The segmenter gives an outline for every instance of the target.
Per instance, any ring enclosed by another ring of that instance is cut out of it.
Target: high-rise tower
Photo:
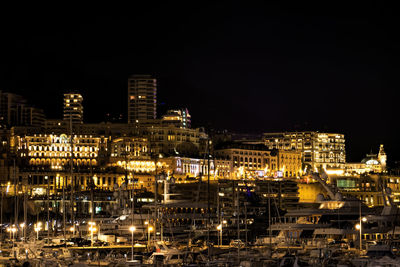
[[[68,93],[64,94],[64,106],[63,119],[69,121],[71,120],[73,124],[82,124],[83,122],[83,104],[82,106],[83,99],[82,95],[78,93]]]
[[[157,89],[157,84],[156,79],[149,75],[131,75],[128,80],[128,123],[139,123],[140,121],[147,120],[156,119],[156,109],[157,101],[156,97]]]

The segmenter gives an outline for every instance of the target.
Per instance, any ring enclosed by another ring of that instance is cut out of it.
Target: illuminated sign
[[[354,180],[346,179],[338,179],[337,182],[337,187],[340,188],[352,188],[356,187],[356,184]]]

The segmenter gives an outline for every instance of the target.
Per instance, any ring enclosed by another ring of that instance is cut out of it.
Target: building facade
[[[128,123],[139,123],[144,120],[149,120],[156,119],[157,113],[157,96],[156,98],[157,90],[157,80],[150,75],[131,75],[128,80]]]
[[[34,126],[38,127],[43,126],[45,120],[45,116],[43,110],[32,106],[28,104],[27,100],[23,97],[19,95],[11,93],[3,92],[0,89],[0,124],[8,127],[17,126]]]
[[[268,150],[264,145],[237,144],[233,144],[229,147],[215,150],[216,164],[217,166],[221,166],[221,171],[216,172],[224,176],[224,178],[228,172],[230,179],[252,178],[265,177],[299,177],[301,174],[301,169],[302,165],[301,160],[301,153],[297,151],[290,151]],[[227,169],[227,162],[230,162],[230,170]]]
[[[78,93],[68,93],[64,94],[64,100],[63,119],[66,121],[71,122],[74,124],[82,124],[83,122],[83,104],[82,106],[83,99],[82,95]]]
[[[324,133],[309,131],[305,132],[292,132],[270,133],[264,133],[263,137],[265,144],[269,149],[288,150],[297,150],[301,152],[303,164],[312,169],[312,171],[318,171],[319,168],[339,168],[343,169],[346,161],[345,144],[345,138],[343,134],[335,133]]]
[[[107,143],[108,139],[99,137],[76,135],[72,136],[64,134],[58,135],[37,134],[37,135],[12,136],[11,151],[15,151],[17,155],[26,166],[41,166],[45,168],[62,170],[63,169],[68,169],[72,160],[74,166],[97,166],[100,150],[104,153],[107,149]]]
[[[191,128],[191,116],[187,108],[183,108],[185,109],[169,110],[168,109],[167,114],[162,117],[162,123],[165,124],[171,124],[177,126],[175,127],[184,128]]]
[[[361,162],[350,163],[346,163],[345,166],[345,173],[349,175],[357,175],[373,173],[385,173],[387,172],[386,167],[387,156],[384,150],[384,148],[382,144],[380,146],[379,153],[377,154],[372,153],[367,154],[365,158],[361,160]]]
[[[179,128],[173,125],[164,125],[162,126],[150,126],[141,128],[139,135],[144,137],[148,139],[150,143],[150,147],[151,153],[156,154],[161,153],[171,155],[189,155],[191,156],[199,154],[200,144],[200,129]]]

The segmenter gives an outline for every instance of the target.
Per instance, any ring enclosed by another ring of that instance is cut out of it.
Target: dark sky
[[[62,111],[62,92],[71,89],[79,89],[84,96],[85,118],[87,122],[103,121],[106,113],[126,115],[127,77],[131,74],[154,74],[158,79],[158,92],[159,110],[176,107],[187,107],[191,113],[194,125],[245,132],[262,132],[290,130],[315,130],[340,132],[346,134],[348,161],[358,161],[372,149],[376,152],[380,143],[385,144],[389,160],[400,159],[400,145],[397,141],[399,108],[398,88],[399,58],[399,21],[395,6],[367,3],[359,5],[304,5],[304,0],[296,6],[258,1],[196,2],[187,0],[187,5],[167,3],[162,5],[151,2],[146,6],[122,7],[115,13],[91,10],[56,8],[51,11],[4,11],[0,19],[1,29],[0,90],[19,93],[25,96],[35,105],[44,109],[49,118],[60,118]]]

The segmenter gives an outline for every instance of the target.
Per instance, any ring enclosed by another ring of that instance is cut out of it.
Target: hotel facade
[[[265,145],[270,149],[275,149],[287,151],[294,150],[300,151],[304,168],[310,168],[314,171],[318,171],[319,168],[328,169],[330,168],[335,169],[344,169],[346,161],[345,142],[344,134],[334,133],[325,133],[314,131],[307,131],[303,132],[291,132],[269,133],[264,133],[263,138]]]

